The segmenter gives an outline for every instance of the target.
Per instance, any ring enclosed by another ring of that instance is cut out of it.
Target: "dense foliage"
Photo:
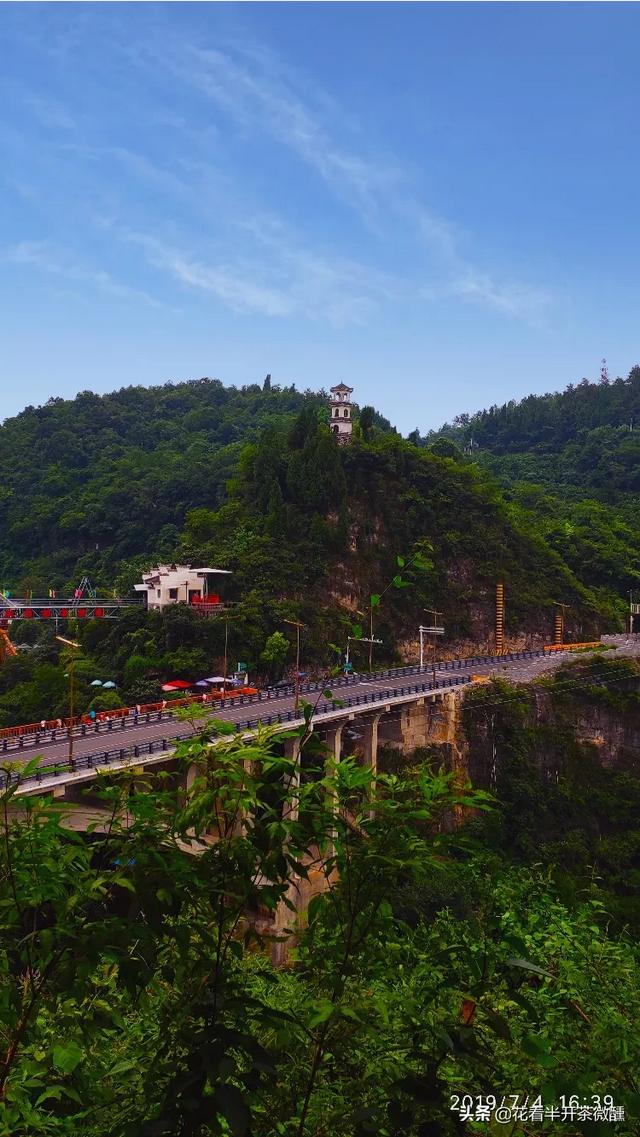
[[[451,1108],[452,1094],[503,1095],[523,1090],[552,1102],[562,1095],[610,1094],[637,1117],[638,992],[634,974],[637,950],[624,933],[610,933],[597,896],[562,901],[549,874],[496,861],[460,834],[442,832],[442,820],[455,808],[487,809],[487,798],[418,763],[405,776],[373,775],[348,759],[322,773],[326,756],[306,731],[302,740],[306,775],[301,783],[268,734],[248,745],[224,738],[211,750],[211,726],[182,747],[181,761],[197,770],[187,796],[161,779],[127,775],[103,786],[103,822],[88,840],[64,828],[63,817],[72,807],[4,794],[0,867],[0,1132],[5,1137],[311,1137],[424,1137],[475,1132]],[[283,905],[314,868],[327,887],[315,898],[288,969],[276,970],[245,913],[279,912],[281,927],[294,919]],[[543,1132],[567,1137],[612,1129],[549,1123]],[[207,841],[214,811],[219,840]],[[533,1131],[516,1123],[510,1131],[519,1137]],[[631,1134],[632,1119],[614,1131]]]
[[[615,489],[637,489],[637,474],[640,445],[637,430],[640,426],[640,367],[633,367],[627,379],[617,378],[611,382],[605,370],[597,384],[584,380],[576,385],[571,384],[561,393],[529,396],[518,402],[512,400],[501,406],[493,406],[472,416],[460,415],[454,421],[453,428],[445,426],[443,434],[474,448],[485,449],[496,455],[528,454],[542,459],[542,468],[559,474],[559,480],[566,483],[587,484],[600,488],[611,481],[612,470],[618,466]],[[546,464],[546,457],[556,456],[555,463]]]
[[[322,397],[269,387],[225,388],[214,380],[147,390],[132,387],[103,398],[85,393],[72,402],[57,400],[38,410],[30,409],[3,425],[0,564],[13,591],[66,589],[85,570],[100,588],[129,595],[142,570],[161,557],[210,563],[233,571],[225,586],[228,599],[239,601],[232,622],[198,621],[192,612],[130,613],[116,625],[79,625],[72,633],[83,641],[77,704],[79,710],[102,704],[89,684],[97,678],[114,682],[122,702],[158,697],[160,682],[176,678],[192,681],[221,671],[225,633],[231,660],[244,660],[254,675],[274,680],[293,664],[293,653],[282,640],[274,657],[275,637],[293,639],[286,619],[304,622],[302,656],[305,667],[324,667],[358,620],[368,631],[371,595],[384,598],[375,610],[376,663],[394,661],[400,644],[414,641],[425,607],[440,610],[449,640],[491,645],[494,581],[506,581],[508,632],[550,639],[556,602],[567,604],[567,633],[580,639],[623,625],[625,590],[640,578],[640,556],[633,517],[604,504],[557,496],[553,489],[511,480],[501,489],[495,472],[474,461],[445,436],[425,447],[402,439],[370,408],[365,408],[348,447],[340,448],[328,430]],[[22,651],[0,669],[0,726],[64,715],[69,700],[52,634],[14,624],[11,633]],[[399,554],[409,566],[401,587],[393,587]],[[356,667],[369,661],[356,647]]]
[[[3,794],[0,851],[0,1137],[445,1137],[488,1130],[451,1112],[451,1094],[613,1095],[637,1117],[640,1003],[637,985],[640,863],[637,666],[627,661],[588,657],[529,688],[484,684],[465,697],[463,715],[474,792],[439,769],[446,747],[405,759],[382,754],[378,778],[348,759],[334,770],[313,735],[304,734],[302,785],[273,736],[210,741],[220,727],[198,725],[177,759],[197,777],[177,793],[175,777],[128,774],[105,783],[87,807],[102,809],[88,838],[64,826],[71,805]],[[324,667],[359,619],[383,641],[374,661],[391,660],[430,606],[442,610],[449,637],[487,642],[496,578],[507,582],[508,630],[549,635],[556,601],[568,603],[568,628],[582,637],[622,620],[624,592],[640,575],[633,490],[635,432],[628,429],[640,376],[488,412],[436,439],[403,441],[371,408],[364,408],[349,447],[340,450],[326,428],[321,397],[257,386],[236,391],[210,380],[33,407],[0,428],[0,577],[14,589],[66,588],[86,570],[100,586],[128,592],[143,567],[162,557],[193,558],[232,569],[233,618],[207,620],[180,606],[159,614],[130,609],[119,621],[70,625],[81,647],[69,652],[45,626],[12,626],[19,653],[0,668],[0,725],[67,715],[72,668],[76,711],[154,698],[163,679],[220,673],[224,650],[271,680],[294,663],[291,618],[303,621],[303,665]],[[290,921],[286,902],[320,873],[327,887],[313,902],[288,968],[276,970],[257,931],[269,913]],[[617,1126],[513,1126],[513,1137],[637,1132],[634,1119]],[[449,833],[451,816],[472,809],[461,831]],[[615,762],[602,753],[602,738],[616,735]],[[94,680],[115,682],[116,690],[95,692]],[[470,436],[483,449],[462,453]],[[214,813],[220,840],[208,840]]]
[[[596,655],[561,666],[552,676],[525,687],[514,687],[501,680],[465,695],[463,719],[469,746],[469,767],[474,783],[495,792],[500,806],[481,827],[483,840],[497,851],[526,864],[540,862],[552,868],[560,896],[573,899],[590,892],[598,895],[610,919],[619,927],[630,926],[636,938],[640,932],[640,762],[637,741],[640,730],[640,667],[635,660]]]
[[[222,503],[225,483],[236,462],[241,444],[272,422],[281,422],[299,411],[305,401],[319,402],[319,397],[289,389],[252,385],[239,389],[224,386],[219,380],[201,380],[153,388],[129,387],[103,397],[86,390],[70,401],[56,397],[40,408],[31,407],[0,425],[0,583],[8,584],[27,579],[35,587],[61,587],[86,569],[99,581],[111,584],[121,561],[136,554],[173,555],[187,509],[202,502]]]

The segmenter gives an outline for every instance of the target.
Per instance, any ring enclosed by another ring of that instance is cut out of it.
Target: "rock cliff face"
[[[436,704],[413,707],[405,713],[392,738],[381,734],[381,745],[400,746],[405,754],[426,746],[448,768],[468,777],[478,787],[494,789],[500,780],[501,771],[506,765],[534,769],[541,780],[557,783],[571,769],[573,777],[582,761],[586,769],[594,763],[604,768],[629,773],[640,778],[640,666],[630,660],[604,661],[600,658],[562,668],[544,683],[513,686],[501,680],[466,691],[446,694]]]

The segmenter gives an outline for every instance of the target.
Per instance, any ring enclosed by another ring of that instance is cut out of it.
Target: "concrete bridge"
[[[354,755],[375,772],[381,750],[389,746],[404,753],[431,744],[450,744],[454,767],[461,692],[478,677],[498,675],[526,683],[543,671],[553,669],[570,654],[541,650],[439,662],[434,668],[405,667],[330,681],[333,700],[324,697],[325,683],[307,684],[302,694],[314,706],[313,727],[325,742],[328,760],[339,762],[343,754]],[[63,824],[77,831],[106,832],[110,818],[102,802],[91,793],[91,784],[99,773],[128,769],[137,778],[153,767],[172,773],[176,790],[188,793],[196,773],[196,767],[179,767],[175,759],[176,742],[194,736],[190,725],[165,711],[75,730],[75,758],[69,765],[67,732],[55,731],[47,738],[18,739],[5,747],[2,765],[23,764],[37,756],[41,760],[20,785],[10,807],[13,815],[21,816],[20,797],[47,793],[65,801]],[[291,883],[286,902],[279,905],[275,913],[262,912],[246,913],[258,930],[273,937],[272,956],[276,965],[285,961],[291,938],[304,920],[310,897],[328,886],[324,875],[313,861],[309,866],[309,879]],[[275,726],[287,734],[304,720],[296,708],[292,689],[270,697],[266,694],[203,709],[203,720],[213,716],[233,723],[239,734],[250,739],[260,724]],[[300,755],[300,738],[284,738],[285,754],[297,761]],[[207,844],[183,842],[184,854],[198,855]],[[621,654],[638,654],[640,643],[627,650],[620,641]],[[204,840],[215,844],[218,838],[213,829]]]
[[[314,706],[314,727],[325,739],[338,761],[346,743],[375,769],[380,745],[390,745],[406,752],[435,740],[443,717],[437,706],[450,700],[477,676],[498,675],[525,682],[541,671],[554,667],[568,654],[538,650],[441,661],[433,667],[408,666],[307,684],[301,688],[302,697]],[[66,729],[2,740],[0,765],[24,765],[38,756],[38,767],[22,780],[18,794],[54,793],[63,797],[66,790],[91,782],[99,771],[170,766],[176,742],[193,736],[193,729],[168,710],[139,715],[134,712],[120,719],[73,728],[73,759],[69,761],[69,733]],[[203,706],[202,720],[213,717],[233,724],[239,734],[250,736],[260,724],[279,726],[286,732],[304,721],[301,713],[296,713],[293,687],[277,693],[267,692]],[[333,697],[330,701],[324,694],[328,686]],[[5,774],[0,782],[18,776]]]

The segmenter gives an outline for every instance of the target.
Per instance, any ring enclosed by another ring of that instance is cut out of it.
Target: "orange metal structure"
[[[9,657],[17,655],[17,649],[11,641],[7,632],[4,627],[0,624],[0,665]]]
[[[570,643],[556,643],[544,645],[544,651],[567,651],[601,647],[602,646],[600,641],[591,641],[593,642]]]

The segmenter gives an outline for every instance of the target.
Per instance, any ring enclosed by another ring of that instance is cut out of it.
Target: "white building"
[[[351,440],[352,428],[351,414],[352,410],[350,396],[354,389],[340,383],[330,389],[330,428],[337,437],[338,444],[346,444]]]
[[[145,593],[148,609],[161,609],[167,606],[179,603],[194,605],[214,605],[222,603],[215,587],[215,576],[231,575],[230,571],[203,567],[196,568],[186,565],[170,565],[159,565],[155,568],[142,573],[143,583],[134,585],[136,592]]]

